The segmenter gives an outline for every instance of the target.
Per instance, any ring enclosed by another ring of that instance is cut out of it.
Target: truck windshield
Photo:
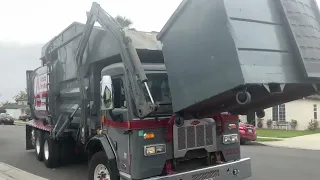
[[[154,73],[147,73],[148,83],[150,90],[155,102],[160,105],[160,106],[157,112],[156,112],[152,115],[170,115],[172,114],[172,110],[171,97],[170,91],[167,74],[165,72],[161,73],[158,72]],[[147,96],[147,92],[145,88],[145,93]],[[147,100],[150,101],[150,99]]]

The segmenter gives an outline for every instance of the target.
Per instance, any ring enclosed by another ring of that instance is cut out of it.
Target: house
[[[308,97],[283,104],[273,107],[266,109],[265,110],[265,116],[262,121],[263,127],[263,128],[267,128],[267,124],[266,124],[269,119],[273,121],[271,128],[291,129],[291,128],[290,124],[291,120],[296,120],[297,122],[296,130],[304,130],[308,129],[309,122],[312,120],[320,120],[320,118],[318,114],[318,111],[320,107],[320,96],[318,95],[313,95]],[[245,122],[246,122],[247,118],[246,116],[240,116],[240,119]],[[256,126],[257,124],[257,116],[256,118]]]
[[[2,105],[1,109],[5,109],[6,111],[6,113],[10,114],[14,117],[12,118],[18,119],[19,117],[20,116],[28,114],[30,110],[28,105],[27,104],[27,100],[26,100],[20,99],[22,100],[17,100],[17,102],[15,103],[7,103]]]

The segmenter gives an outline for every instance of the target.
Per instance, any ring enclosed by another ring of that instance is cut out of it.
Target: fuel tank
[[[318,93],[320,70],[320,16],[318,7],[315,0],[201,0],[183,0],[179,6],[158,35],[157,39],[163,43],[163,52],[171,90],[173,107],[175,112],[183,112],[188,111],[201,116],[206,116],[216,112],[226,111],[244,114],[249,110],[258,110],[263,109]]]

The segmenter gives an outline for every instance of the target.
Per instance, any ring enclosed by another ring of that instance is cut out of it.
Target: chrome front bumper
[[[235,161],[219,165],[209,167],[195,170],[166,176],[159,176],[146,179],[148,180],[243,180],[252,176],[251,167],[251,159],[249,158],[245,158],[237,161]]]

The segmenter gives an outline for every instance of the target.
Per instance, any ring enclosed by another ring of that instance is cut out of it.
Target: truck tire
[[[57,141],[50,138],[49,133],[45,133],[44,139],[43,150],[43,159],[45,164],[47,168],[55,168],[59,166],[59,153],[60,155],[59,149],[59,145]]]
[[[40,130],[36,130],[35,133],[35,146],[36,156],[39,161],[42,161],[43,159],[43,152],[44,136],[44,132]]]
[[[115,180],[119,180],[120,179],[118,175],[114,172],[111,172],[110,169],[108,161],[108,159],[105,152],[101,151],[99,151],[92,156],[89,163],[88,176],[88,180],[104,179],[100,177],[102,176],[101,175],[108,176],[110,177],[105,179]]]

